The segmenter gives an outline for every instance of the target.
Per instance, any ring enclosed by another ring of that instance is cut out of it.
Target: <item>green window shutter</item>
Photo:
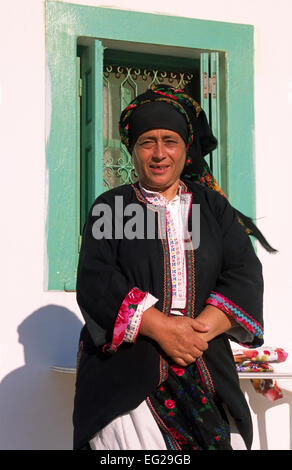
[[[200,103],[202,108],[206,114],[207,119],[210,125],[210,110],[209,87],[209,53],[200,53],[200,84],[201,96]],[[212,168],[211,156],[209,155],[205,157],[205,158],[210,168]]]
[[[96,197],[103,192],[103,91],[102,87],[103,65],[103,47],[101,41],[95,40],[90,47],[84,49],[81,59],[81,76],[82,86],[81,109],[81,139],[80,172],[80,233],[81,233],[90,208]]]
[[[223,144],[225,140],[221,130],[220,123],[223,119],[223,110],[221,109],[222,105],[223,97],[220,96],[220,91],[222,88],[220,81],[219,52],[201,53],[200,63],[201,65],[201,72],[200,76],[201,82],[201,105],[205,112],[213,133],[218,141],[218,146],[211,154],[205,157],[216,180],[223,191],[227,194],[227,175],[226,156],[224,159],[224,148]],[[222,109],[226,109],[224,105]]]
[[[221,175],[222,171],[221,166],[221,155],[220,148],[221,150],[220,133],[220,102],[219,89],[220,91],[219,82],[220,79],[219,74],[219,56],[217,52],[213,53],[210,53],[210,80],[211,88],[210,92],[211,102],[211,120],[210,122],[213,133],[218,141],[218,145],[216,149],[212,152],[212,170],[215,178],[221,186],[222,183],[222,179]]]

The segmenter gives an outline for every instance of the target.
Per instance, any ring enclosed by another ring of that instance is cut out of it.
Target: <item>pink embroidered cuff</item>
[[[126,296],[122,303],[117,316],[114,327],[113,333],[112,342],[103,346],[103,351],[110,353],[116,352],[121,343],[123,342],[129,322],[130,322],[138,308],[140,304],[144,299],[147,293],[142,292],[137,288],[133,288]]]
[[[157,298],[148,293],[147,292],[144,298],[137,307],[136,311],[130,319],[127,327],[123,341],[128,342],[135,342],[138,334],[143,316],[144,311],[149,308],[153,306],[158,300]]]
[[[226,314],[232,317],[236,321],[239,326],[243,327],[248,334],[244,337],[242,333],[241,334],[239,328],[236,332],[236,327],[231,329],[228,333],[230,333],[234,336],[236,340],[247,343],[252,343],[255,348],[254,339],[255,337],[258,342],[258,346],[262,345],[263,339],[263,329],[261,325],[253,318],[247,313],[238,306],[228,299],[221,294],[216,292],[212,292],[206,302],[206,303],[214,306],[218,308]]]

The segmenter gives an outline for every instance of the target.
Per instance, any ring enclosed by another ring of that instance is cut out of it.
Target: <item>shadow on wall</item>
[[[74,374],[60,374],[49,369],[53,365],[75,365],[80,331],[82,327],[82,323],[71,310],[55,305],[49,305],[35,311],[24,320],[18,327],[19,341],[24,346],[25,365],[15,370],[5,377],[0,385],[0,449],[11,450],[39,450],[72,449],[72,418],[75,378]]]

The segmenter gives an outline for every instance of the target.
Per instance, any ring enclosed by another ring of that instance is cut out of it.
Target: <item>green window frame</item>
[[[192,56],[192,51],[198,50],[211,52],[217,51],[225,57],[220,75],[225,78],[221,82],[221,95],[226,95],[224,114],[226,120],[220,123],[225,135],[224,148],[227,178],[226,185],[229,198],[233,205],[251,217],[255,215],[255,187],[253,135],[254,131],[253,26],[143,13],[63,3],[46,0],[46,39],[49,98],[48,115],[49,128],[46,145],[46,155],[48,182],[46,231],[47,243],[47,281],[45,286],[48,290],[75,291],[80,234],[80,140],[78,94],[79,72],[77,58],[77,47],[81,37],[83,45],[87,40],[98,39],[102,43],[127,44],[131,47],[138,44],[146,52],[158,47],[160,51],[173,49],[179,57],[180,51],[188,51]],[[96,139],[102,142],[102,117],[100,111],[96,118]],[[96,88],[96,99],[100,96],[102,83],[102,64],[96,63],[101,79]]]

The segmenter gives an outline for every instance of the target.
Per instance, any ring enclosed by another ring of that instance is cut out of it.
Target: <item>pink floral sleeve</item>
[[[147,292],[143,300],[139,304],[134,314],[130,319],[127,327],[123,341],[126,342],[135,342],[138,335],[143,316],[144,311],[151,307],[155,305],[158,299],[148,292]]]
[[[128,293],[122,303],[118,313],[114,327],[113,333],[112,342],[107,344],[103,347],[103,352],[116,352],[121,343],[126,340],[125,336],[129,325],[133,317],[137,311],[139,307],[147,295],[147,293],[141,291],[135,287]],[[135,339],[139,328],[135,328],[136,332]],[[142,318],[142,315],[140,315],[140,322]]]

